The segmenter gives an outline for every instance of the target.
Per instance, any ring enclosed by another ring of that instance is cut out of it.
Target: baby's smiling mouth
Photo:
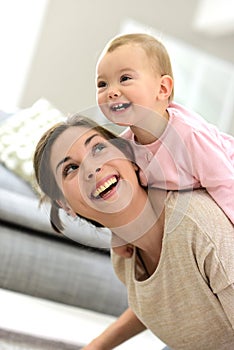
[[[111,110],[115,112],[122,111],[128,108],[129,106],[130,108],[131,103],[118,103],[120,104],[115,104],[110,107]]]
[[[96,189],[92,194],[92,197],[96,199],[106,197],[104,196],[108,193],[117,185],[118,181],[118,177],[117,176],[113,176],[110,178],[98,187]]]

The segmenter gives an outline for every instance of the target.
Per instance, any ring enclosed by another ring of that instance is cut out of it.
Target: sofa
[[[47,100],[43,99],[26,109],[12,113],[0,112],[0,119],[0,255],[0,288],[24,294],[86,309],[109,315],[118,316],[127,308],[127,297],[125,288],[114,274],[110,259],[110,241],[111,235],[108,229],[99,229],[80,219],[75,220],[65,214],[63,216],[65,230],[63,235],[55,233],[50,226],[49,215],[50,208],[48,204],[39,205],[39,196],[33,182],[31,163],[35,143],[44,130],[49,127],[49,122],[53,123],[63,116]],[[28,155],[20,158],[20,150],[23,150],[23,145]],[[24,134],[26,124],[29,134]],[[38,124],[39,120],[43,124],[43,128]],[[50,121],[51,109],[53,117]],[[30,124],[33,120],[34,124]]]

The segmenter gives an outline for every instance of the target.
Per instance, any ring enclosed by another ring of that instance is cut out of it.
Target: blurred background
[[[33,176],[32,161],[35,146],[42,133],[66,114],[93,110],[97,114],[95,87],[95,68],[97,60],[106,43],[115,35],[127,32],[145,32],[154,35],[164,43],[171,57],[175,80],[175,100],[193,109],[222,130],[234,135],[234,0],[119,0],[115,2],[104,0],[0,0],[0,232],[0,307],[1,311],[0,326],[0,349],[6,349],[1,332],[5,329],[12,330],[12,338],[5,332],[7,338],[14,341],[13,347],[7,349],[32,349],[32,346],[16,347],[15,333],[28,334],[70,343],[87,343],[110,323],[120,310],[126,308],[126,297],[117,277],[113,275],[108,255],[103,255],[100,249],[110,245],[110,234],[99,231],[79,219],[75,222],[64,213],[66,227],[65,236],[59,235],[55,236],[50,226],[48,206],[38,208],[38,197],[35,193],[35,180]],[[138,338],[120,349],[161,349],[161,342],[147,332],[146,337]],[[84,249],[79,245],[85,245],[96,249]]]
[[[209,121],[215,124],[224,131],[234,133],[234,0],[147,0],[141,1],[133,0],[113,2],[101,0],[0,0],[0,42],[1,48],[0,63],[0,110],[11,111],[18,108],[25,108],[31,105],[39,98],[44,97],[64,113],[81,111],[96,105],[95,92],[95,67],[98,57],[104,46],[113,36],[125,32],[143,31],[154,35],[164,43],[170,53],[175,77],[175,100],[194,109]]]

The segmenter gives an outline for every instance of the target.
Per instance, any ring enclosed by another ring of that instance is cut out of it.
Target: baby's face
[[[147,111],[157,111],[157,103],[161,85],[161,76],[153,71],[152,64],[145,52],[139,45],[125,45],[119,47],[113,51],[105,54],[99,61],[97,68],[97,76],[96,80],[97,90],[97,102],[105,116],[114,123],[126,126],[137,125],[144,116]]]

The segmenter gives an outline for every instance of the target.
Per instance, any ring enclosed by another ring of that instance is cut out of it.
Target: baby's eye
[[[99,143],[95,145],[94,145],[92,149],[93,156],[94,155],[98,153],[104,149],[105,147],[106,149],[106,145],[103,143]]]
[[[128,75],[122,75],[120,78],[120,82],[124,82],[128,80],[131,80],[131,77]]]
[[[97,83],[97,87],[99,88],[103,88],[107,86],[107,83],[104,81],[100,81]]]
[[[79,166],[75,164],[68,164],[63,170],[62,175],[63,173],[63,177],[66,177],[67,176],[79,168]]]

